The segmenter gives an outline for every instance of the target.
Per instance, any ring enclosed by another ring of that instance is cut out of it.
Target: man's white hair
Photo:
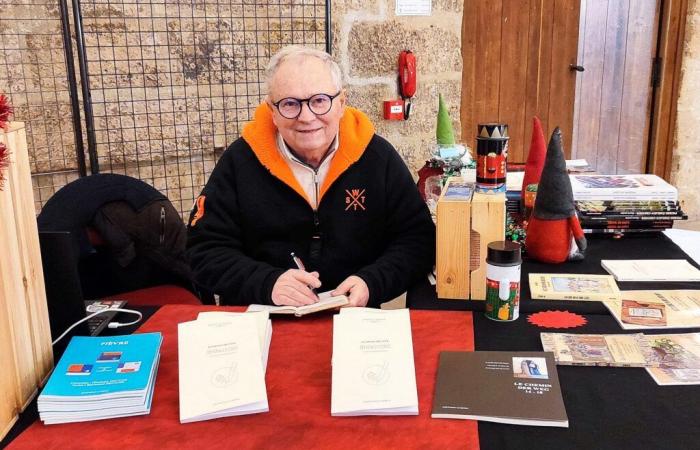
[[[306,47],[291,45],[282,48],[271,57],[266,68],[266,79],[268,96],[271,89],[271,83],[277,70],[283,62],[289,59],[299,59],[307,57],[313,57],[318,59],[325,63],[329,70],[333,81],[338,91],[341,90],[343,86],[341,69],[337,63],[332,58],[329,54],[323,51]]]

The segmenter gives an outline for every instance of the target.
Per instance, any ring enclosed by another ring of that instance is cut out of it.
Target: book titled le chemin
[[[551,352],[503,352],[491,351],[469,352],[443,351],[440,356],[432,413],[433,418],[469,419],[509,424],[558,427],[568,427],[568,420],[562,397],[555,362]]]

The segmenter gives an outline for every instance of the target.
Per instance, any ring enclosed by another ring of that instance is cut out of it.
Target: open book
[[[324,310],[331,309],[349,304],[349,301],[346,295],[335,296],[331,296],[331,291],[327,291],[319,294],[319,301],[316,303],[297,307],[288,305],[283,306],[267,305],[251,304],[247,310],[248,312],[263,311],[267,311],[271,314],[292,314],[298,317],[308,314]]]

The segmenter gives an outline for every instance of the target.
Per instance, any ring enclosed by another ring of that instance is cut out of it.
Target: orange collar
[[[243,139],[248,143],[261,164],[267,168],[273,175],[289,186],[311,204],[304,191],[278,149],[276,142],[276,128],[272,120],[272,112],[267,103],[263,103],[256,108],[253,121],[246,124],[242,132]],[[339,146],[331,162],[330,167],[320,191],[319,203],[330,186],[344,171],[361,157],[375,132],[374,126],[366,115],[357,109],[347,107],[340,121],[339,128]]]

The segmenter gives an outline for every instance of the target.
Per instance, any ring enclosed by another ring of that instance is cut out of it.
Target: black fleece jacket
[[[389,143],[374,133],[374,128],[363,113],[348,107],[340,125],[339,145],[321,193],[319,208],[315,212],[274,145],[274,130],[267,105],[261,105],[256,113],[255,121],[244,129],[243,135],[229,147],[218,162],[192,212],[188,229],[188,255],[197,283],[220,295],[224,304],[270,303],[273,285],[281,274],[294,266],[289,252],[294,252],[303,260],[308,271],[319,271],[322,291],[335,289],[348,275],[358,275],[368,284],[370,295],[368,306],[376,306],[399,295],[431,270],[435,259],[435,230],[428,211],[403,160]]]

